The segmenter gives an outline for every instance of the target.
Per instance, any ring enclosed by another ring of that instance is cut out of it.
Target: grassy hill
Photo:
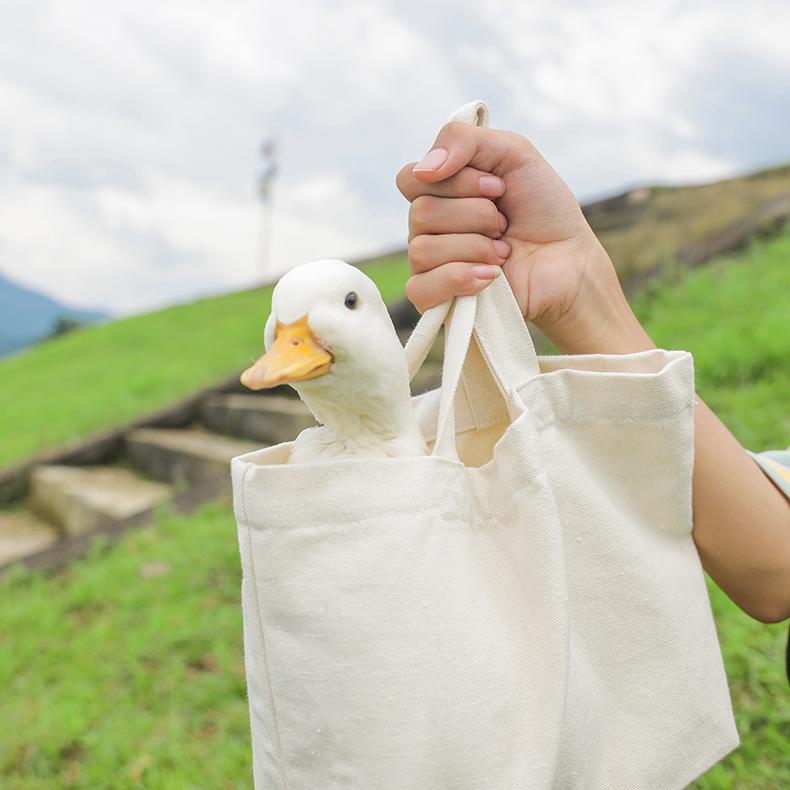
[[[238,372],[262,352],[262,329],[270,307],[270,286],[203,300],[78,331],[33,347],[17,356],[0,361],[0,468],[44,448],[49,448],[138,417]],[[586,206],[585,212],[610,254],[625,285],[641,282],[648,273],[675,271],[697,261],[701,250],[719,247],[734,224],[747,222],[747,231],[776,225],[771,213],[785,199],[790,214],[790,166],[716,183],[697,187],[656,187],[640,189]],[[388,301],[401,297],[408,271],[404,255],[392,255],[366,267]]]
[[[694,265],[715,255],[729,252],[739,247],[742,239],[774,230],[790,215],[790,164],[714,183],[680,187],[659,186],[638,188],[621,195],[584,206],[585,215],[609,253],[627,290],[633,292],[650,274]]]
[[[69,787],[171,787],[250,788],[251,757],[243,662],[239,595],[240,573],[235,527],[228,503],[217,502],[186,518],[163,512],[153,525],[136,531],[105,553],[99,551],[53,576],[17,572],[0,580],[0,688],[4,689],[0,725],[0,785],[17,790]],[[661,346],[687,348],[694,354],[700,391],[747,446],[759,449],[790,444],[790,427],[786,406],[790,383],[790,334],[786,332],[786,317],[790,312],[790,232],[674,281],[671,277],[638,298],[635,308]],[[741,612],[712,583],[708,583],[743,745],[693,786],[699,790],[760,790],[790,786],[787,746],[790,710],[776,701],[787,698],[783,661],[787,624],[761,625]],[[257,318],[240,338],[255,344],[265,307],[261,294],[249,294],[247,308]],[[203,318],[213,314],[204,306]]]
[[[55,446],[136,417],[159,408],[202,387],[209,386],[241,370],[263,352],[263,328],[270,309],[271,286],[202,300],[102,325],[81,329],[32,347],[22,354],[0,361],[0,467],[40,449]],[[385,300],[401,298],[408,270],[404,255],[383,258],[365,269],[380,287]]]

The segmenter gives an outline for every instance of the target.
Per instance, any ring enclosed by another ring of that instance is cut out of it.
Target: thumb
[[[416,179],[425,183],[431,183],[447,179],[466,166],[503,177],[511,170],[521,166],[529,159],[540,158],[538,152],[526,138],[515,133],[471,125],[459,122],[450,122],[441,129],[431,149],[411,170]]]

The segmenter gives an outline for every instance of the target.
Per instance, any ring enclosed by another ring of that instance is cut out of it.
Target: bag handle
[[[459,297],[429,309],[424,313],[407,342],[405,349],[410,377],[414,376],[424,361],[442,325],[446,321],[445,350],[437,431],[434,454],[456,460],[454,406],[455,395],[464,371],[464,364],[473,334],[489,370],[513,417],[510,392],[518,385],[540,373],[534,345],[520,310],[504,274],[500,275],[478,295]],[[484,126],[488,126],[488,109],[482,101],[475,101],[462,106],[449,119]]]

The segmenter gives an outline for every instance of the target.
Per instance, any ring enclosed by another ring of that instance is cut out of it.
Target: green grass
[[[787,623],[766,625],[753,620],[736,607],[716,585],[706,576],[731,694],[737,727],[741,740],[739,748],[690,786],[696,790],[779,790],[790,786],[790,709],[786,703],[788,696],[788,683],[784,670],[784,651],[788,633]]]
[[[0,467],[40,451],[141,416],[238,372],[263,351],[263,327],[270,309],[271,287],[229,294],[85,329],[40,344],[16,356],[0,361]],[[408,268],[403,256],[391,256],[364,268],[377,283],[386,301],[401,296]]]
[[[232,516],[227,504],[215,503],[184,519],[162,513],[154,525],[134,532],[108,554],[98,552],[53,577],[16,573],[0,585],[0,710],[0,786],[7,788],[109,787],[214,788],[249,787],[250,747],[245,678],[242,660],[239,559]]]
[[[204,788],[251,787],[251,762],[243,664],[239,595],[240,571],[234,522],[228,504],[215,503],[186,518],[162,513],[153,525],[129,535],[117,546],[49,577],[17,572],[0,581],[0,787],[9,788]],[[636,306],[653,336],[661,345],[687,348],[695,354],[700,391],[742,440],[753,449],[790,444],[786,412],[790,339],[780,320],[790,309],[787,275],[790,258],[790,233],[728,260],[691,273],[678,283],[666,283],[639,299]],[[694,784],[698,790],[768,790],[790,786],[788,689],[782,665],[787,624],[763,625],[744,615],[709,581],[709,588],[743,745]],[[261,322],[266,309],[251,296],[249,310],[258,310]]]
[[[681,348],[691,351],[694,356],[698,393],[745,446],[753,450],[785,448],[790,443],[790,247],[790,230],[770,240],[756,243],[739,255],[717,261],[681,277],[679,281],[657,283],[633,302],[635,310],[656,344],[668,348]]]

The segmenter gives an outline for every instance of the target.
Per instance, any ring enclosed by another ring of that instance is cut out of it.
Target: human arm
[[[451,123],[443,128],[425,162],[405,166],[398,175],[398,187],[411,204],[409,215],[409,258],[413,274],[407,285],[407,295],[421,311],[454,295],[479,292],[503,269],[525,317],[534,322],[563,353],[629,353],[655,347],[628,304],[611,261],[586,221],[573,194],[527,139],[513,133]],[[790,510],[785,499],[711,410],[699,398],[695,413],[695,463],[693,477],[694,537],[704,568],[739,607],[760,621],[773,622],[790,617]]]

